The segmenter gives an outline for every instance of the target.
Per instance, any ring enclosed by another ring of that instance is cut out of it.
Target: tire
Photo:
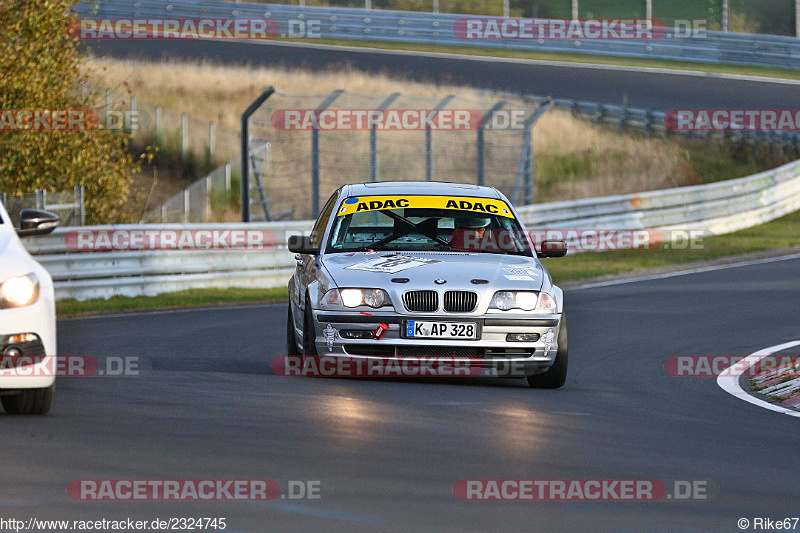
[[[300,355],[300,351],[297,346],[295,334],[293,319],[292,315],[291,302],[288,307],[287,322],[287,330],[286,347],[287,355],[292,356],[296,356]]]
[[[566,313],[563,313],[557,341],[558,343],[557,355],[553,364],[545,373],[527,376],[527,380],[530,386],[534,388],[554,389],[559,388],[565,384],[568,365],[568,339]]]
[[[304,315],[303,334],[303,357],[317,357],[317,352],[315,343],[316,337],[315,329],[313,323],[313,318],[310,301],[307,298],[306,302]]]
[[[0,401],[4,409],[8,414],[17,415],[43,415],[48,413],[53,405],[55,390],[55,383],[48,388],[26,389],[17,394],[4,396],[0,396]]]

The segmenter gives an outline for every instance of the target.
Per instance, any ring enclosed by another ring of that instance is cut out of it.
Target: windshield
[[[380,251],[469,251],[532,256],[530,243],[507,204],[501,200],[484,198],[433,196],[410,196],[376,196],[347,198],[342,204],[331,229],[327,252]]]

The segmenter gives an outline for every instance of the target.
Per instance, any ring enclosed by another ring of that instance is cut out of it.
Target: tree
[[[108,130],[99,125],[94,129],[79,131],[0,131],[0,190],[10,195],[28,193],[38,188],[52,192],[70,190],[77,185],[85,186],[87,220],[91,223],[126,222],[132,219],[127,200],[131,176],[139,167],[128,151],[130,136],[121,131]],[[0,96],[0,111],[17,110],[81,110],[97,108],[97,97],[87,89],[87,81],[80,69],[83,58],[80,52],[80,43],[68,36],[68,26],[75,17],[72,0],[0,0]]]

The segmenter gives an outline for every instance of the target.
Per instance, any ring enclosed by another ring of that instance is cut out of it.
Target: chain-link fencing
[[[37,189],[35,192],[21,195],[9,195],[4,192],[0,192],[0,198],[14,225],[18,227],[20,212],[24,209],[37,209],[49,211],[59,216],[59,226],[81,226],[85,224],[84,187],[76,186],[72,191],[48,192],[43,189]]]
[[[346,183],[421,180],[471,183],[494,186],[518,203],[533,204],[533,166],[532,139],[534,123],[549,106],[549,102],[539,104],[520,98],[473,100],[458,96],[424,97],[401,94],[359,94],[341,90],[326,94],[286,94],[275,91],[250,118],[249,131],[253,136],[267,140],[270,145],[270,157],[260,178],[264,194],[272,210],[289,213],[296,219],[314,218],[324,200],[337,188]],[[259,188],[250,189],[252,201],[258,201]]]

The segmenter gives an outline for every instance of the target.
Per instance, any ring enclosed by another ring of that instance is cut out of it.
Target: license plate
[[[436,338],[473,340],[477,338],[477,326],[475,323],[455,322],[439,322],[410,320],[406,322],[406,338]]]

